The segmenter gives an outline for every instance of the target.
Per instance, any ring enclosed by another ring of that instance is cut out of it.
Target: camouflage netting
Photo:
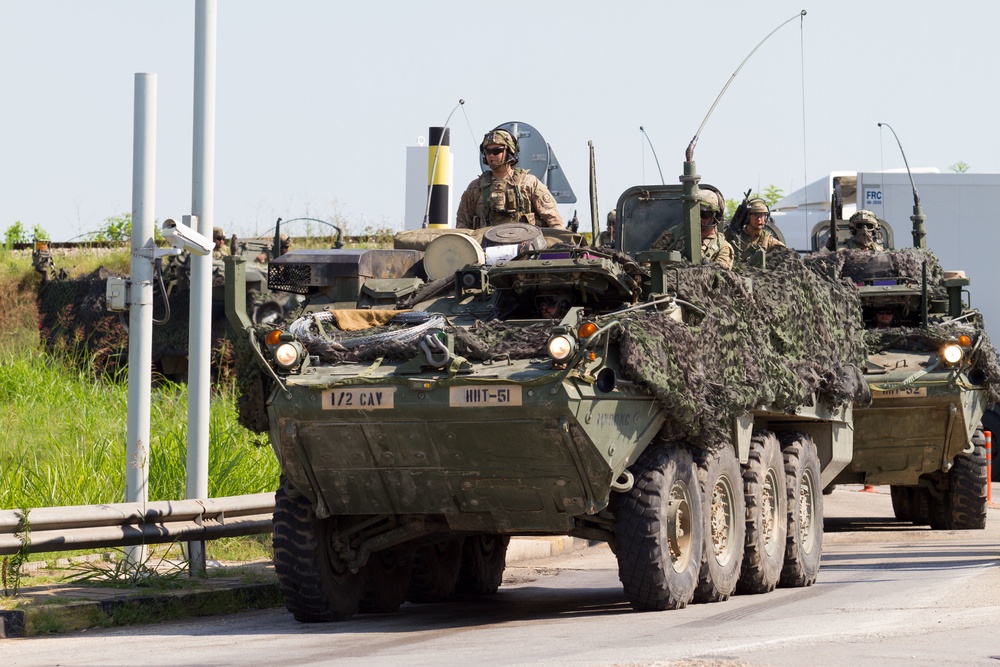
[[[865,279],[900,278],[918,285],[922,282],[922,265],[926,260],[928,284],[935,299],[944,293],[943,283],[944,273],[935,255],[927,249],[908,248],[899,250],[876,252],[865,250],[855,250],[843,249],[834,253],[828,252],[814,253],[806,256],[804,261],[813,270],[826,275],[842,276],[859,282]]]
[[[912,327],[896,327],[864,331],[864,342],[868,353],[878,353],[890,348],[929,352],[936,352],[950,339],[965,334],[978,341],[970,360],[971,368],[970,374],[978,384],[986,386],[989,403],[1000,402],[1000,364],[997,352],[987,335],[981,313],[975,312],[953,320],[937,316],[932,318],[927,329]],[[917,287],[922,281],[922,268],[925,260],[929,299],[946,299],[947,295],[943,282],[944,273],[935,255],[930,250],[909,248],[880,252],[857,250],[841,250],[835,253],[815,253],[804,260],[813,270],[829,275],[831,271],[856,279],[904,278]]]
[[[112,274],[102,267],[87,276],[74,280],[52,280],[42,285],[39,294],[40,325],[42,338],[50,349],[69,350],[99,371],[113,373],[128,366],[128,313],[112,313],[105,309],[106,281]],[[186,358],[188,351],[189,315],[190,302],[188,290],[178,290],[170,297],[170,318],[166,325],[153,327],[152,361],[157,362],[169,355]],[[232,362],[227,343],[227,322],[217,313],[212,322],[212,363],[217,372],[227,371]],[[154,298],[154,317],[162,319],[165,314],[164,303],[158,286]]]
[[[727,437],[726,429],[732,418],[763,405],[789,412],[812,401],[815,392],[821,400],[836,405],[869,400],[867,387],[857,370],[864,358],[859,300],[852,284],[831,280],[826,273],[809,270],[794,252],[782,249],[768,254],[768,272],[742,266],[732,272],[712,265],[683,266],[669,275],[678,277],[677,296],[703,311],[690,325],[680,324],[659,311],[637,311],[618,317],[624,326],[613,335],[619,346],[624,375],[652,391],[670,416],[665,428],[667,435],[707,446]],[[524,327],[491,320],[469,328],[445,327],[455,335],[455,353],[472,361],[482,361],[503,356],[514,358],[545,358],[544,348],[552,323],[540,322]],[[344,348],[329,344],[309,349],[327,362],[411,359],[419,353],[415,343],[380,342]]]
[[[769,251],[767,272],[740,264],[731,272],[712,265],[688,267],[678,273],[678,297],[696,305],[706,313],[689,327],[655,314],[626,319],[621,345],[623,369],[628,376],[652,389],[671,417],[665,427],[667,435],[709,445],[727,437],[725,430],[732,418],[763,405],[792,413],[796,407],[809,404],[814,391],[820,400],[838,406],[853,401],[864,404],[871,398],[858,369],[863,364],[862,323],[856,290],[847,283],[830,280],[827,274],[810,271],[792,250],[780,249]]]

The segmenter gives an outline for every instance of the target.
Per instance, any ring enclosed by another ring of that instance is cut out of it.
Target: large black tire
[[[493,595],[501,585],[506,562],[506,554],[510,537],[497,535],[477,535],[465,538],[459,576],[456,588],[457,593],[471,595]]]
[[[929,490],[924,487],[902,486],[891,485],[890,492],[894,514],[898,520],[910,522],[916,526],[929,525],[931,512],[931,496]]]
[[[894,515],[897,520],[907,522],[913,522],[916,515],[914,504],[915,504],[915,499],[913,491],[913,487],[894,485],[890,485],[890,494]]]
[[[615,530],[619,575],[626,596],[634,610],[647,611],[684,608],[692,600],[698,582],[704,544],[702,506],[702,495],[698,486],[696,468],[689,450],[684,444],[655,445],[648,449],[631,468],[635,480],[632,489],[618,498]]]
[[[778,585],[784,562],[787,527],[787,496],[785,486],[784,463],[778,440],[771,431],[754,430],[747,463],[742,466],[746,512],[746,541],[742,568],[737,590],[738,594],[753,594],[770,592]]]
[[[304,623],[341,621],[349,618],[357,611],[364,583],[364,570],[354,573],[336,565],[329,551],[329,533],[333,526],[333,519],[317,520],[311,502],[303,496],[294,495],[288,482],[283,479],[276,493],[273,521],[274,564],[280,591],[288,609],[297,621]]]
[[[358,609],[364,613],[391,613],[397,611],[405,599],[409,585],[413,563],[413,549],[404,545],[375,552],[370,557],[365,567],[366,573],[364,593]]]
[[[739,580],[745,546],[746,509],[740,463],[732,449],[727,445],[710,451],[698,450],[694,452],[702,498],[705,543],[702,557],[698,583],[693,600],[700,603],[725,601],[733,594]]]
[[[977,530],[985,528],[987,511],[986,503],[988,482],[986,468],[985,442],[981,425],[976,430],[972,438],[973,452],[968,455],[961,454],[954,459],[953,465],[947,474],[948,480],[948,489],[942,497],[931,499],[930,522],[932,529],[957,530]]]
[[[818,451],[811,436],[796,432],[788,432],[781,435],[781,444],[784,463],[788,505],[787,534],[783,569],[781,573],[780,584],[786,587],[805,587],[815,583],[820,566],[823,536],[823,509],[821,471]]]
[[[406,599],[418,603],[436,603],[449,599],[455,591],[459,576],[462,558],[463,539],[458,538],[427,545],[417,549],[415,554],[412,573]]]
[[[983,430],[991,432],[993,443],[1000,442],[1000,404],[993,404],[987,408],[982,417],[981,422]],[[991,481],[996,482],[1000,481],[1000,466],[996,462],[998,457],[996,455],[998,444],[993,444],[991,450],[993,464],[991,470]]]

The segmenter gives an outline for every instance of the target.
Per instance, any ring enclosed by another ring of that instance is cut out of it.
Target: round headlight
[[[945,361],[950,364],[956,364],[962,360],[963,352],[961,346],[955,343],[947,343],[942,350],[942,355]]]
[[[560,362],[564,361],[572,355],[576,347],[575,341],[570,337],[563,335],[559,335],[551,337],[547,344],[547,351],[550,357],[554,360]]]
[[[274,358],[277,364],[284,368],[289,369],[294,367],[298,361],[300,352],[297,346],[290,343],[283,343],[274,350]]]

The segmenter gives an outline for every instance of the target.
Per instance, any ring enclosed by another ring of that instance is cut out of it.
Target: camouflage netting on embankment
[[[119,314],[106,310],[105,296],[107,279],[113,275],[101,267],[89,275],[75,280],[52,280],[42,285],[39,294],[39,312],[42,338],[48,348],[69,351],[98,371],[112,373],[128,366],[128,312]],[[190,305],[189,292],[185,289],[175,291],[170,298],[170,318],[165,324],[153,327],[152,361],[156,363],[168,355],[186,359],[188,352],[189,315]],[[213,318],[212,329],[213,350],[212,354],[214,368],[228,367],[228,345],[219,342],[226,334],[226,321],[218,316]],[[156,287],[154,299],[154,317],[163,319],[166,312],[160,289]]]
[[[853,286],[808,269],[794,252],[781,250],[768,253],[768,271],[740,266],[735,272],[712,266],[681,266],[669,276],[677,278],[677,296],[700,311],[685,325],[654,309],[601,317],[601,323],[617,318],[623,326],[612,334],[619,348],[624,375],[650,389],[669,416],[665,429],[666,436],[707,446],[727,437],[726,429],[732,418],[762,405],[788,412],[812,402],[814,396],[833,405],[868,401],[867,389],[858,370],[864,356],[859,300]],[[475,362],[507,356],[523,359],[545,357],[544,347],[551,330],[551,323],[538,323],[525,327],[492,320],[467,329],[446,326],[455,336],[455,353]],[[329,364],[341,361],[406,360],[420,354],[416,343],[397,344],[387,341],[346,348],[306,340],[308,350]]]

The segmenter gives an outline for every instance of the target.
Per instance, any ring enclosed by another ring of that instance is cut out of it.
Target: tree
[[[957,173],[966,173],[970,168],[968,164],[963,161],[959,161],[949,167],[950,170]]]
[[[767,186],[761,196],[769,207],[771,207],[784,197],[783,190],[772,184]]]

